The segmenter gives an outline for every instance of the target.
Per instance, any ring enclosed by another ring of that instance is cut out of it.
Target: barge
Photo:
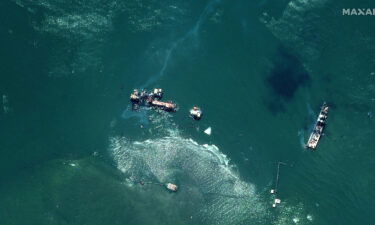
[[[328,112],[329,108],[327,104],[325,103],[323,103],[318,118],[316,122],[313,130],[310,136],[306,145],[306,148],[308,148],[312,150],[315,150],[320,139],[323,134],[323,130],[324,130],[326,124],[326,120],[328,116]]]
[[[148,101],[149,105],[163,110],[171,112],[172,111],[176,111],[176,105],[172,102],[164,102],[157,100],[149,99]]]
[[[141,106],[147,106],[157,108],[166,111],[173,112],[177,110],[177,108],[176,104],[170,101],[166,102],[161,101],[161,100],[163,96],[163,90],[158,88],[155,88],[152,92],[148,93],[144,90],[142,91],[137,90],[139,89],[134,89],[133,93],[131,93],[130,98],[130,100],[133,106],[133,109],[137,109]]]

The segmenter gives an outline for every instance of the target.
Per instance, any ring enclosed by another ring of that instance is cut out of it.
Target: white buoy
[[[275,194],[275,190],[273,189],[271,189],[270,192],[271,194]]]
[[[209,127],[203,132],[206,133],[207,135],[211,135],[212,130],[211,127]]]
[[[276,206],[276,204],[272,204],[272,207],[275,208]]]

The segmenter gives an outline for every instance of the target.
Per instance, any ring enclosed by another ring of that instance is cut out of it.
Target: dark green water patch
[[[273,66],[268,77],[266,78],[266,82],[270,88],[274,95],[268,105],[269,110],[275,113],[279,112],[284,111],[284,105],[283,103],[291,101],[295,95],[296,91],[301,87],[306,86],[310,80],[309,74],[304,68],[301,62],[291,53],[287,49],[283,47],[279,47],[276,54],[273,62]]]

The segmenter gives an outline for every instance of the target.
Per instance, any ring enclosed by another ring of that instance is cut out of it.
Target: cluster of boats
[[[131,103],[132,101],[133,109],[135,110],[139,109],[140,106],[146,106],[155,108],[170,112],[174,112],[177,111],[177,106],[174,102],[170,101],[161,101],[162,98],[164,94],[162,89],[158,88],[156,88],[152,90],[154,91],[148,93],[146,90],[142,90],[134,89],[133,93],[131,93],[130,98]],[[200,108],[196,106],[194,106],[190,111],[190,115],[193,119],[198,120],[200,120],[202,116],[202,112]]]
[[[163,90],[159,88],[155,88],[153,91],[148,93],[146,90],[141,90],[136,89],[131,93],[130,98],[134,110],[138,110],[140,106],[144,106],[151,107],[159,109],[170,112],[174,112],[177,111],[177,106],[174,102],[170,101],[161,101],[164,95]],[[322,135],[323,135],[323,131],[326,125],[326,119],[327,121],[329,106],[325,103],[323,103],[318,117],[313,130],[311,134],[305,147],[310,149],[315,150]],[[200,108],[195,106],[189,111],[191,117],[195,120],[200,120],[202,116],[202,112]],[[164,185],[167,189],[174,192],[177,191],[178,187],[176,184],[168,183]],[[279,162],[278,166],[278,170],[276,188],[271,190],[271,194],[276,194],[278,180],[279,174],[279,170],[280,164],[284,164]],[[276,205],[281,203],[281,199],[275,198],[275,203],[271,206],[276,207]],[[211,133],[211,128],[208,128],[206,133],[209,134]]]
[[[169,112],[173,112],[177,111],[177,105],[171,101],[161,101],[164,95],[163,90],[159,88],[155,88],[153,91],[148,93],[146,90],[142,90],[134,89],[130,96],[130,100],[132,104],[133,110],[138,110],[142,106],[151,107]],[[202,112],[200,108],[195,106],[189,111],[191,117],[195,120],[200,120],[202,116]],[[170,191],[175,192],[178,190],[178,186],[172,183],[168,183],[164,186]],[[140,182],[141,186],[147,183],[145,182]],[[211,132],[211,128],[209,128],[209,135]],[[149,183],[151,182],[146,182]]]
[[[156,87],[153,91],[149,93],[145,90],[140,91],[136,88],[130,96],[130,100],[133,105],[133,109],[137,109],[141,106],[147,106],[152,107],[171,112],[177,111],[177,105],[171,101],[165,101],[167,102],[161,101],[164,94],[162,89]],[[315,150],[320,139],[323,134],[323,130],[326,124],[326,120],[328,116],[328,112],[329,108],[327,104],[323,102],[319,115],[312,132],[305,147],[310,149]],[[190,110],[190,116],[196,120],[200,120],[202,116],[202,111],[199,107],[195,106]]]

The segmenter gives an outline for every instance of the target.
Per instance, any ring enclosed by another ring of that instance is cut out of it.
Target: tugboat
[[[196,106],[194,106],[190,111],[190,116],[195,120],[200,120],[202,116],[202,112],[200,108]]]
[[[328,112],[329,108],[327,104],[325,103],[322,104],[321,110],[318,117],[317,121],[306,145],[306,148],[308,148],[312,150],[315,150],[322,134],[323,134],[323,130],[326,124],[326,120],[328,116]]]
[[[136,89],[134,89],[132,94],[130,96],[130,100],[133,104],[137,104],[140,103],[140,95],[138,90]]]
[[[177,107],[173,102],[166,102],[160,101],[163,96],[163,90],[161,89],[156,88],[150,93],[148,93],[144,90],[141,92],[135,88],[132,94],[130,96],[130,101],[131,101],[133,105],[133,109],[137,110],[140,106],[144,105],[153,107],[161,109],[167,111],[172,112],[176,111]]]
[[[156,87],[150,95],[152,95],[154,99],[157,99],[158,100],[162,99],[163,95],[163,90],[159,88],[159,89],[157,88]]]

